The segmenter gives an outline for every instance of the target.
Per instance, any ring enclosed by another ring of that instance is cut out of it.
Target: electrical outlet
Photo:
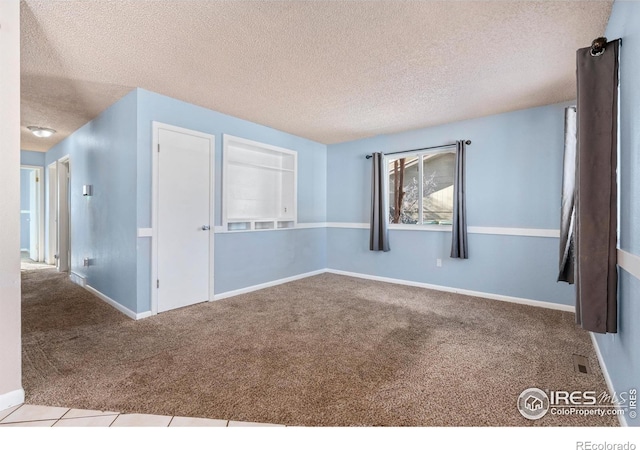
[[[438,259],[440,258],[436,259],[436,266],[438,267],[442,267],[442,259]]]

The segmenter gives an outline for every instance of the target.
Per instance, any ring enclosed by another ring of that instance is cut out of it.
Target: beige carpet
[[[573,314],[446,293],[325,274],[225,300],[192,306],[138,321],[127,318],[53,270],[23,271],[23,324],[24,382],[28,403],[115,411],[204,417],[295,425],[478,426],[534,425],[585,426],[618,425],[614,417],[547,416],[535,422],[522,418],[516,408],[517,397],[525,387],[561,390],[606,390],[588,334],[575,328]],[[572,359],[574,353],[588,356],[594,374],[575,374]]]
[[[21,253],[21,271],[29,270],[33,270],[50,269],[55,267],[55,266],[47,264],[43,262],[37,262],[33,260],[29,257],[29,252],[23,251]]]

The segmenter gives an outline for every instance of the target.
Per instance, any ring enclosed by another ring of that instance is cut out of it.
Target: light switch
[[[83,196],[92,196],[92,185],[83,185]]]

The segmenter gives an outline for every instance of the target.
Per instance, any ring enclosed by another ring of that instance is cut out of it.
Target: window
[[[223,226],[230,231],[277,229],[294,227],[297,219],[297,199],[296,195],[297,175],[297,152],[224,134],[223,149]]]
[[[389,220],[390,224],[451,225],[453,214],[453,193],[455,162],[455,150],[447,150],[404,155],[399,158],[387,157],[389,196]]]

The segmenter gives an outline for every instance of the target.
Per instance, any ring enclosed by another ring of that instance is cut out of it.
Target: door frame
[[[57,243],[56,248],[56,253],[58,257],[56,261],[56,266],[58,271],[71,273],[72,226],[71,221],[71,188],[72,168],[70,155],[65,155],[57,160],[56,171],[57,184],[56,193],[56,239]],[[67,183],[65,205],[66,205],[67,225],[68,234],[67,239],[67,270],[63,271],[60,270],[60,224],[61,205],[60,188],[60,165],[67,165]]]
[[[151,215],[152,238],[151,253],[151,277],[150,281],[151,299],[151,311],[153,315],[158,314],[158,293],[157,289],[158,271],[158,237],[157,233],[158,227],[159,173],[158,155],[159,133],[161,129],[185,134],[197,137],[208,139],[210,143],[210,165],[209,194],[210,198],[209,219],[210,226],[209,253],[209,286],[208,301],[213,301],[214,297],[214,254],[215,190],[215,135],[205,133],[175,126],[155,121],[152,121],[152,192]]]
[[[57,261],[55,257],[58,248],[57,219],[58,204],[57,199],[58,182],[57,169],[57,160],[47,166],[47,175],[48,193],[47,197],[48,207],[48,242],[46,263],[52,265],[57,265]]]
[[[45,260],[44,254],[45,240],[45,222],[44,218],[45,214],[44,201],[44,196],[45,192],[44,185],[45,185],[44,170],[44,166],[28,165],[20,165],[21,169],[30,169],[36,171],[36,176],[38,179],[38,188],[36,193],[38,232],[37,241],[38,239],[38,262],[44,262]],[[30,185],[30,191],[31,189],[31,183]]]

